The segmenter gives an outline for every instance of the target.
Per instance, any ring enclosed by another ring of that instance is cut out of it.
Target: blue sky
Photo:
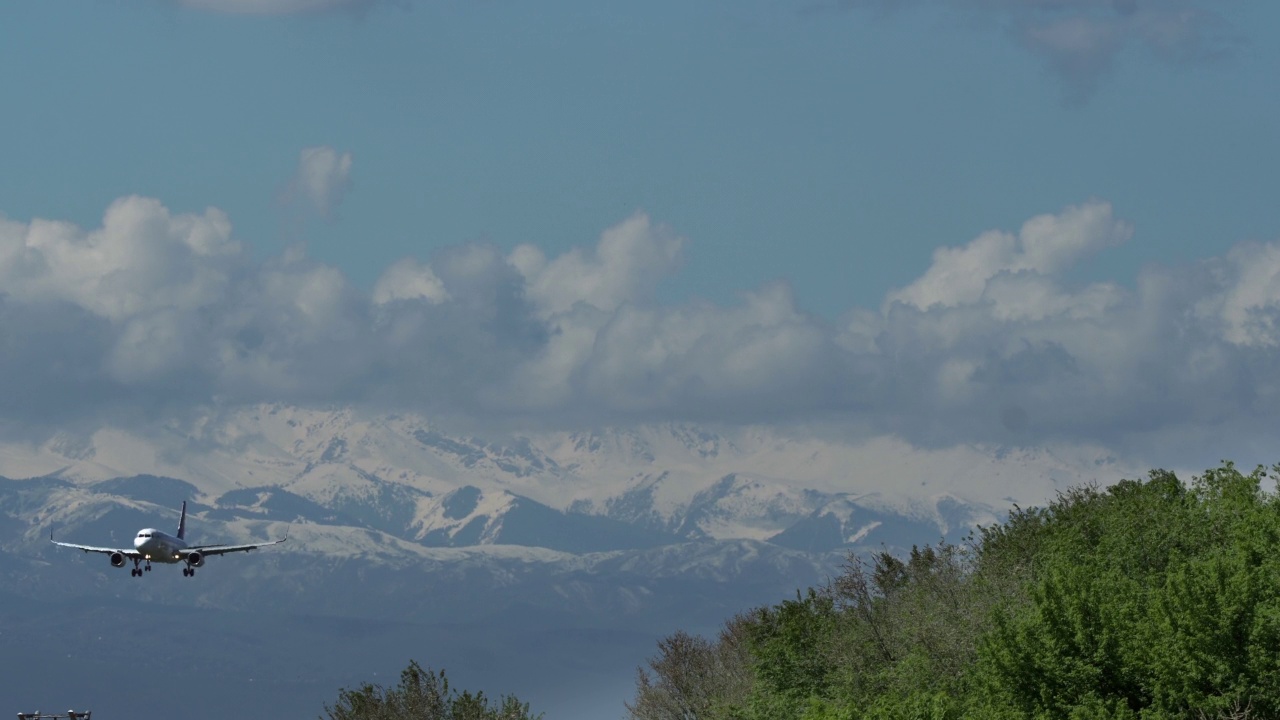
[[[1277,201],[1280,5],[1239,0],[819,0],[687,3],[347,2],[339,0],[46,1],[0,5],[1,213],[10,220],[0,263],[8,305],[10,390],[70,412],[136,403],[168,408],[214,401],[410,399],[427,410],[577,423],[681,417],[751,422],[843,417],[923,443],[1085,441],[1161,448],[1207,427],[1232,437],[1236,421],[1269,434],[1280,418],[1269,409],[1279,340],[1271,324],[1280,289],[1267,269],[1280,229]],[[1057,217],[1065,261],[1045,260],[1020,227],[1044,214]],[[1142,331],[1180,355],[1089,353],[1101,343]],[[974,245],[990,229],[1011,233],[1011,246],[985,253]],[[967,247],[966,263],[949,270],[934,251]],[[33,346],[79,359],[54,369]],[[66,221],[79,230],[52,230],[35,219]],[[978,290],[947,280],[968,273]],[[1094,409],[1062,410],[1070,397]],[[1041,307],[1025,317],[1000,309]],[[116,226],[103,213],[120,201]]]

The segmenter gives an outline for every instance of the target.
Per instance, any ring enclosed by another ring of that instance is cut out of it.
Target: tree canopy
[[[492,703],[482,692],[459,691],[451,687],[443,670],[437,672],[422,667],[415,661],[411,661],[408,667],[403,670],[398,684],[389,688],[367,683],[357,688],[342,690],[335,705],[325,707],[325,719],[330,720],[541,720],[542,714],[532,715],[528,704],[522,703],[514,697],[504,696]]]
[[[1280,470],[1243,473],[1228,462],[1184,483],[1171,472],[1156,470],[1145,480],[1125,480],[1106,488],[1074,487],[1043,508],[1014,508],[1005,522],[976,530],[968,542],[914,548],[906,558],[882,552],[870,557],[851,557],[841,574],[826,585],[729,620],[718,638],[705,639],[678,633],[660,643],[659,652],[638,675],[635,697],[627,706],[631,720],[1154,720],[1280,717],[1280,496],[1263,488]]]

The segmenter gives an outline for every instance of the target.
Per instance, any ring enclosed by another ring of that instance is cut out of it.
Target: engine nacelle
[[[192,567],[199,567],[203,565],[204,561],[204,556],[199,551],[191,551],[186,557],[187,563]]]
[[[120,552],[112,552],[109,557],[111,565],[114,567],[123,567],[126,562],[126,558],[124,554]]]

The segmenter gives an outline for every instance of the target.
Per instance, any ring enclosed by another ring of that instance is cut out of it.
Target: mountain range
[[[1135,475],[1103,450],[970,447],[922,450],[888,437],[853,440],[800,428],[715,428],[685,424],[478,436],[442,427],[421,416],[266,405],[207,413],[183,422],[59,431],[37,439],[0,436],[0,570],[7,582],[0,603],[22,610],[0,624],[5,642],[97,649],[89,656],[51,654],[48,665],[10,660],[9,675],[59,704],[69,677],[90,688],[132,666],[147,674],[179,669],[240,689],[185,713],[198,718],[242,709],[243,701],[317,713],[341,686],[392,675],[411,658],[458,673],[492,693],[514,692],[554,717],[620,717],[636,668],[651,652],[654,640],[678,628],[707,632],[732,615],[824,581],[860,553],[961,538],[977,524],[997,522],[1012,504],[1038,504],[1070,485]],[[104,557],[51,548],[46,535],[82,543],[126,546],[138,527],[169,528],[185,500],[197,542],[244,542],[288,536],[288,543],[247,557],[211,560],[192,581],[162,566],[139,581],[108,565]],[[171,712],[191,694],[137,691],[126,673],[97,691],[125,713]],[[55,628],[37,638],[33,617]],[[102,630],[115,613],[134,620]]]

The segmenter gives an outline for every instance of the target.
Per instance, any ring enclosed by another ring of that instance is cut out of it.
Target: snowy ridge
[[[467,545],[482,545],[493,544],[499,541],[503,517],[517,503],[517,498],[507,491],[486,492],[472,486],[466,486],[441,497],[421,504],[412,526],[417,540],[426,540],[434,536],[452,543]]]
[[[1011,504],[1038,505],[1069,485],[1138,476],[1102,450],[1087,448],[1030,449],[965,446],[921,450],[889,436],[857,440],[764,427],[714,429],[681,423],[483,438],[454,434],[418,415],[369,415],[352,408],[325,410],[265,405],[211,412],[187,422],[140,428],[102,427],[88,433],[59,432],[41,442],[0,440],[0,475],[12,477],[53,476],[85,488],[114,477],[168,476],[191,484],[196,500],[218,509],[227,496],[226,512],[261,513],[262,501],[229,493],[266,488],[323,507],[329,521],[369,528],[429,547],[519,543],[584,552],[702,539],[765,541],[827,551],[921,532],[923,542],[997,520]]]

